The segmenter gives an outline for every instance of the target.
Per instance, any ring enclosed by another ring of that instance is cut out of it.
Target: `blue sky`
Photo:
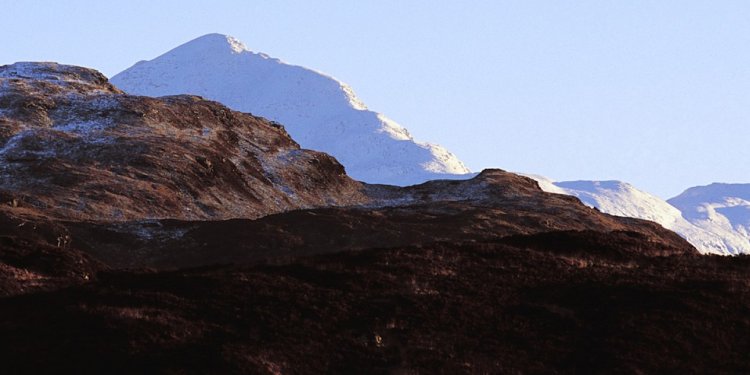
[[[351,85],[371,109],[384,113],[409,129],[417,139],[442,144],[459,156],[473,170],[492,167],[545,175],[555,179],[620,179],[663,197],[670,197],[691,186],[713,182],[750,182],[750,34],[750,3],[742,1],[452,1],[185,1],[42,1],[26,2],[2,0],[0,19],[0,64],[29,60],[55,61],[92,67],[110,76],[143,59],[150,59],[178,45],[206,33],[217,32],[235,36],[253,50],[325,72]]]

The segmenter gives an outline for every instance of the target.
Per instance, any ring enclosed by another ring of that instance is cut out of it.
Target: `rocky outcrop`
[[[0,195],[27,214],[59,219],[113,221],[166,218],[202,220],[239,217],[250,218],[301,208],[357,204],[365,202],[361,184],[347,177],[343,167],[334,159],[323,153],[300,149],[281,126],[257,117],[233,111],[217,103],[190,96],[167,97],[158,99],[126,95],[108,83],[105,77],[92,70],[49,63],[18,63],[0,68]]]

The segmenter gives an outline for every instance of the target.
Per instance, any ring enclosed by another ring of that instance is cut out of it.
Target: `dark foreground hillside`
[[[515,238],[512,245],[502,241],[466,244],[441,244],[304,257],[281,263],[239,267],[215,267],[169,272],[104,272],[90,285],[0,300],[0,355],[4,373],[512,373],[743,373],[750,371],[745,350],[750,347],[750,294],[748,290],[750,259],[688,256],[659,258],[606,256],[608,249],[578,249],[592,254],[604,250],[604,257],[557,252],[553,243],[541,248],[535,238],[530,246]]]

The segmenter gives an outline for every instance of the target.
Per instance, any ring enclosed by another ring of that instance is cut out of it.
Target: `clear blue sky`
[[[217,32],[235,36],[252,49],[327,73],[351,85],[371,109],[382,112],[408,128],[417,139],[440,143],[458,155],[473,171],[488,167],[542,174],[558,180],[583,179],[620,179],[663,197],[673,196],[690,186],[715,182],[750,182],[750,19],[750,1],[573,1],[357,1],[28,1],[0,1],[0,64],[24,60],[46,60],[89,66],[111,76],[142,59],[150,59],[182,43],[206,33]]]

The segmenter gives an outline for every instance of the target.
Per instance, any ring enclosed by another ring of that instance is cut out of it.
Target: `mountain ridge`
[[[561,194],[576,196],[588,206],[595,207],[603,212],[617,216],[632,217],[653,221],[667,228],[676,232],[686,239],[703,253],[710,254],[733,255],[745,253],[750,253],[750,243],[745,236],[730,227],[714,225],[709,222],[691,219],[686,208],[674,205],[672,200],[666,201],[639,189],[628,183],[616,180],[602,181],[585,180],[556,182],[539,175],[527,175],[539,182],[541,188],[546,191]]]
[[[237,52],[233,43],[241,43],[231,37],[219,34],[208,34],[181,45],[149,61],[143,61],[112,77],[111,81],[125,91],[134,94],[153,96],[192,94],[218,101],[236,110],[254,113],[285,125],[290,134],[304,147],[330,153],[342,163],[353,178],[366,182],[402,185],[409,185],[437,178],[467,178],[461,175],[471,172],[454,155],[441,146],[415,141],[405,128],[383,115],[369,110],[356,96],[350,87],[332,77],[304,67],[288,64],[260,53],[251,52],[245,48]]]

